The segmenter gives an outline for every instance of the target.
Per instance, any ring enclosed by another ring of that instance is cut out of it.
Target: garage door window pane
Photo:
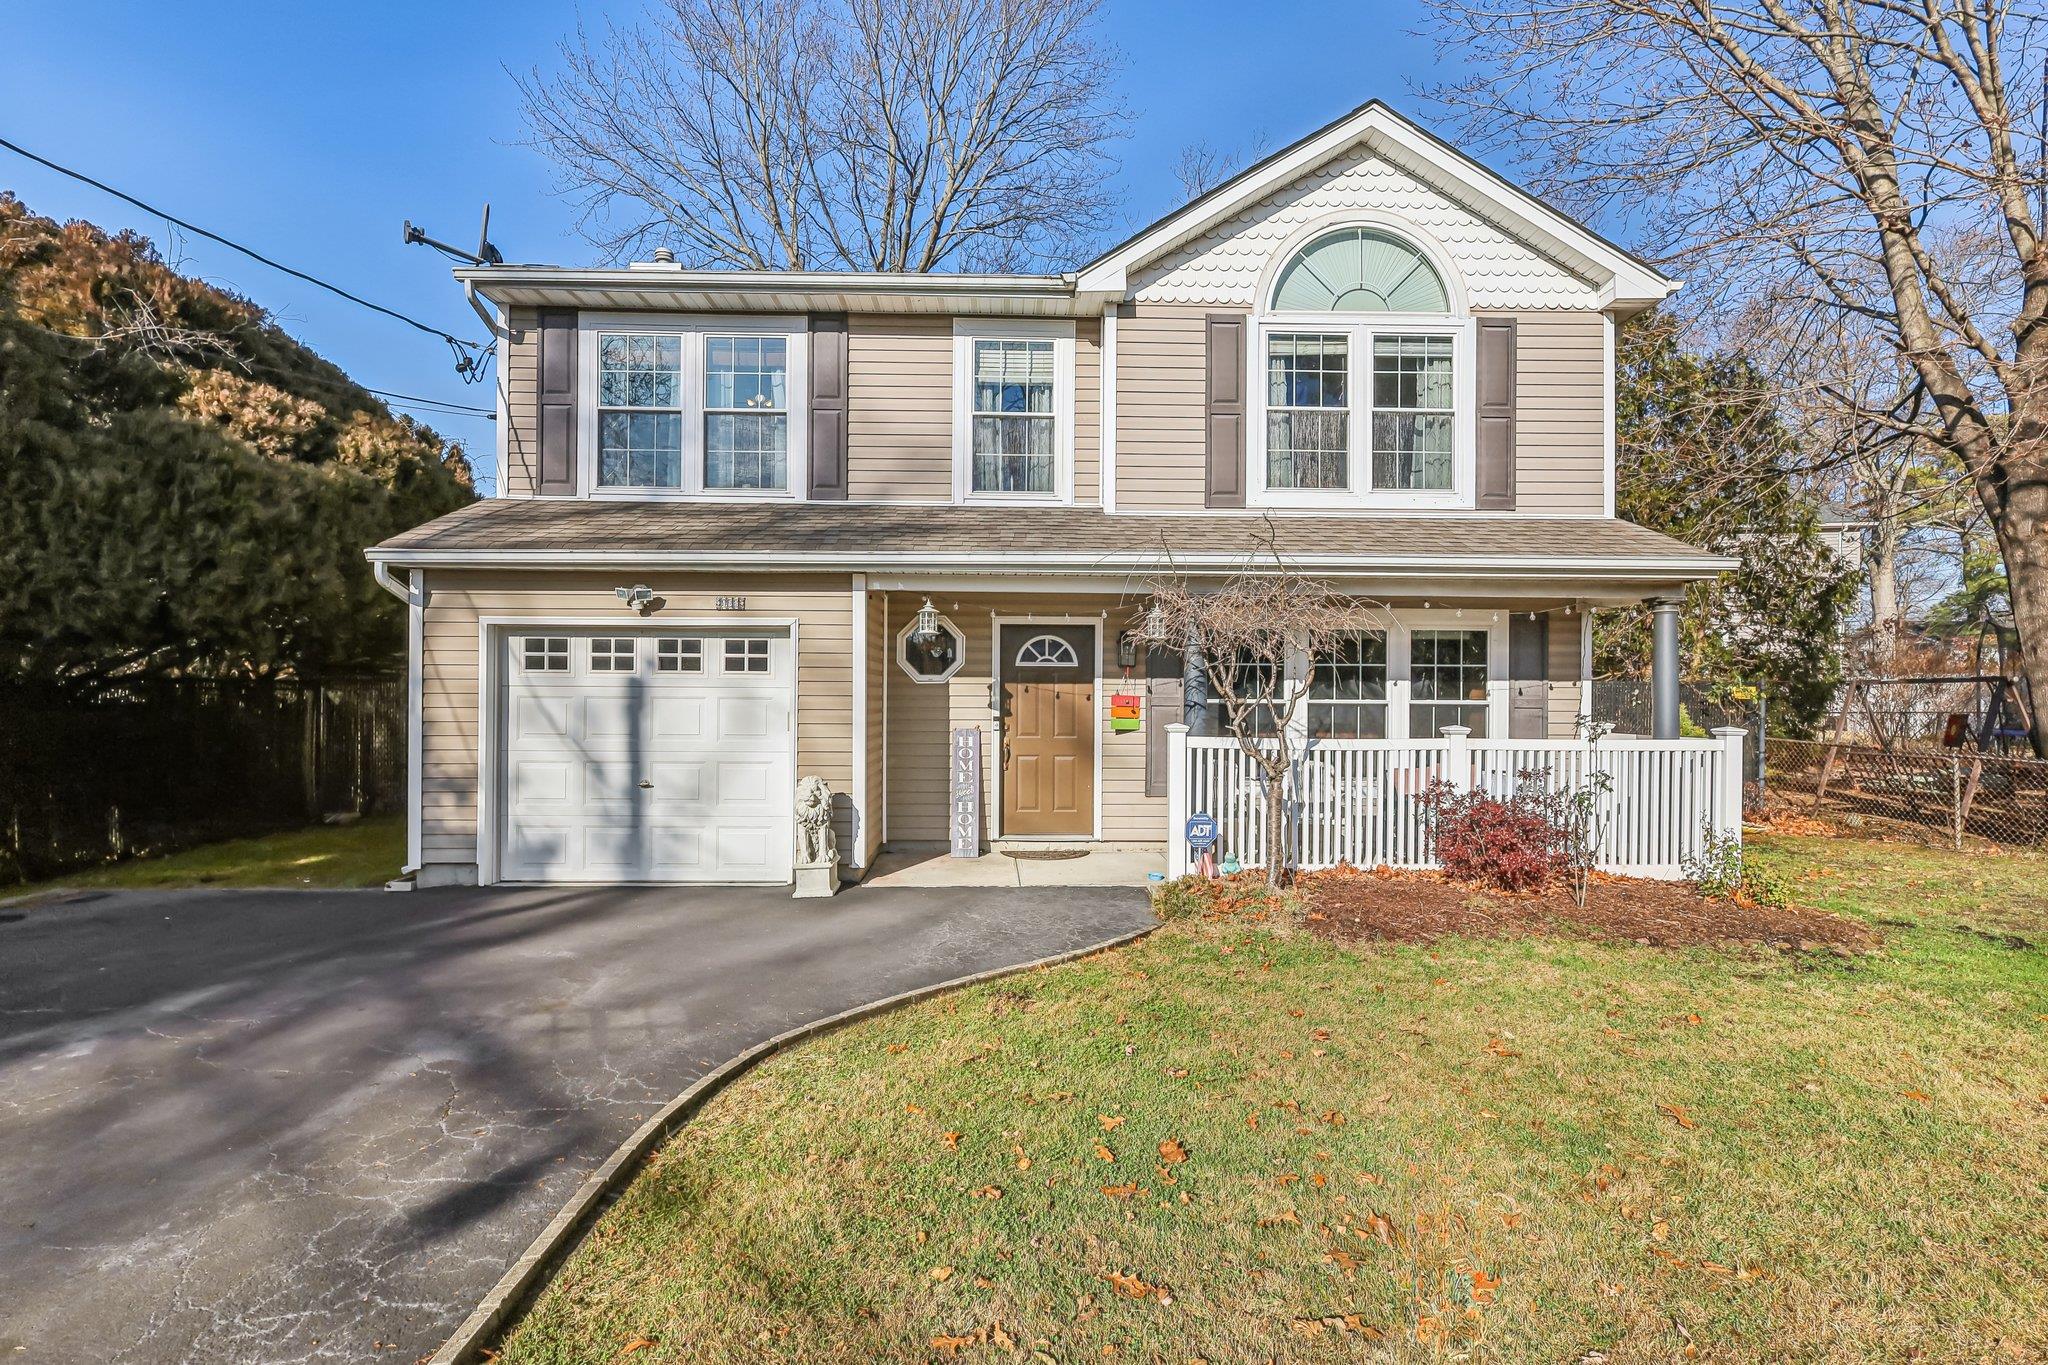
[[[526,672],[563,672],[568,670],[568,639],[564,637],[525,637],[522,641],[522,665]]]
[[[591,672],[596,673],[629,673],[636,670],[636,640],[630,637],[598,637],[591,641]]]
[[[762,638],[735,638],[724,641],[724,670],[729,673],[767,673],[769,669],[769,640]]]
[[[703,668],[703,641],[696,639],[665,638],[657,641],[657,668],[659,672],[699,673]]]

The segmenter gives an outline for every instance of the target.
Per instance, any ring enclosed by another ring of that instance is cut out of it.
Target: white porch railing
[[[1460,734],[1424,741],[1324,740],[1307,745],[1289,782],[1296,867],[1427,867],[1435,862],[1421,797],[1433,781],[1510,796],[1526,772],[1555,787],[1579,787],[1590,772],[1606,772],[1611,782],[1599,808],[1601,869],[1629,875],[1671,879],[1683,876],[1683,862],[1700,849],[1703,827],[1740,839],[1743,729],[1723,728],[1712,739],[1474,740]],[[1266,863],[1265,798],[1256,765],[1234,738],[1194,738],[1179,724],[1169,726],[1167,837],[1170,876],[1184,875],[1193,861],[1185,833],[1189,816],[1206,813],[1217,822],[1219,859],[1234,854],[1246,867]]]

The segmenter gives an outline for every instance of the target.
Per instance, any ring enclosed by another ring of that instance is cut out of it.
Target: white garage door
[[[503,632],[501,663],[501,837],[498,876],[509,881],[785,882],[793,875],[793,661],[789,635],[770,631],[611,632],[512,628]]]

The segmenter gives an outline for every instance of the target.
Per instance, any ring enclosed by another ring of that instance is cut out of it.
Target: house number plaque
[[[949,754],[949,840],[951,857],[974,858],[980,856],[982,769],[982,731],[977,727],[963,727],[953,730]]]
[[[717,596],[715,600],[715,608],[720,611],[742,611],[746,609],[747,600],[745,596]]]

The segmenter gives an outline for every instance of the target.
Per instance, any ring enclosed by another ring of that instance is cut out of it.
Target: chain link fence
[[[1768,788],[1774,796],[1843,823],[1878,821],[1960,849],[1967,835],[2003,844],[2032,845],[2048,839],[2048,762],[1982,753],[1974,750],[1886,749],[1875,744],[1771,738],[1768,744]]]
[[[0,688],[0,885],[41,879],[104,861],[161,853],[215,839],[269,832],[337,814],[368,815],[403,809],[406,787],[405,687],[402,680],[375,678],[320,683],[168,681],[138,685],[86,704],[14,688]]]

